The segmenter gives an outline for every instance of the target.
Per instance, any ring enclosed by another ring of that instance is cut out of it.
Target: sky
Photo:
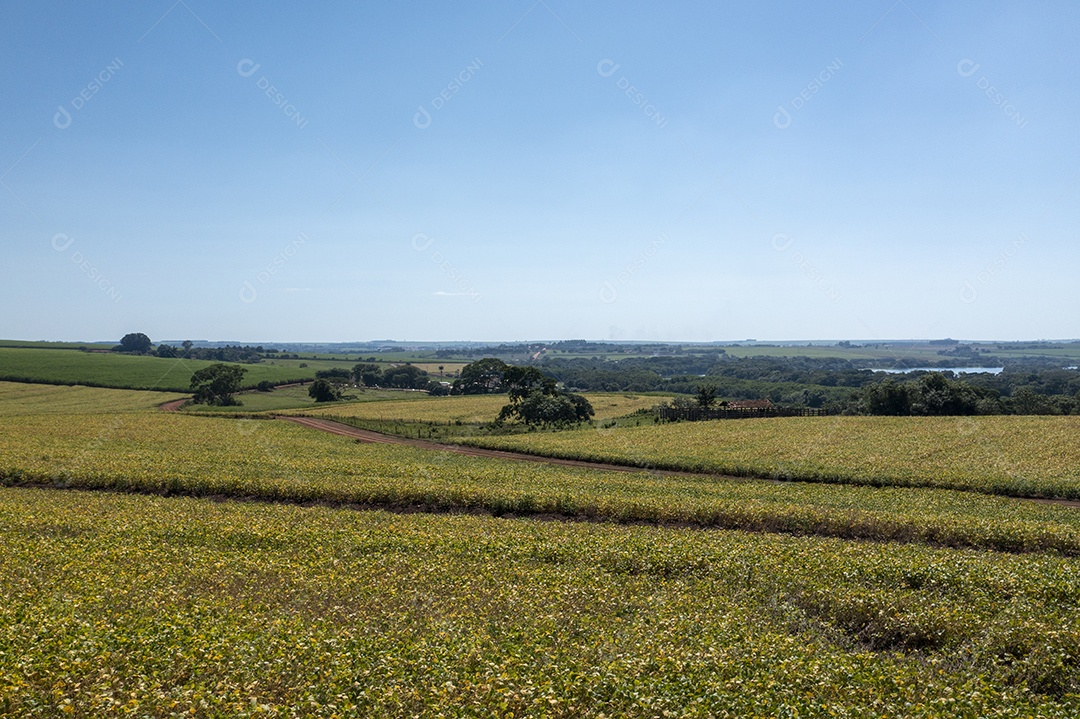
[[[1080,45],[1080,4],[1072,2],[681,2],[661,3],[553,0],[274,3],[165,0],[95,3],[8,0],[0,9],[0,248],[0,338],[111,342],[132,331],[158,339],[277,341],[609,339],[679,341],[942,338],[1011,340],[1078,337],[1080,241]]]

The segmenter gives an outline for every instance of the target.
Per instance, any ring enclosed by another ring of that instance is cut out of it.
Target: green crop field
[[[611,429],[460,439],[471,445],[528,452],[540,455],[629,465],[780,479],[876,485],[941,487],[1018,496],[1080,498],[1080,416],[1005,416],[965,417],[807,417],[709,421]]]
[[[480,395],[432,397],[422,393],[403,393],[415,395],[396,402],[381,402],[377,404],[331,405],[313,411],[315,415],[346,417],[369,420],[446,423],[451,422],[474,423],[492,422],[509,399],[506,395]],[[666,396],[619,393],[585,393],[585,397],[590,401],[596,413],[595,419],[600,420],[626,415],[641,409],[648,409],[667,400]]]
[[[527,716],[1074,717],[1080,711],[1080,514],[1075,508],[971,492],[602,471],[356,442],[280,420],[249,420],[156,411],[165,393],[0,383],[0,700],[0,716]],[[536,434],[513,439],[629,436],[648,450],[690,441],[683,435],[653,435],[705,424]],[[1044,425],[1019,432],[1026,455],[980,425],[1028,475],[1044,471],[1042,453],[1054,437]],[[425,414],[446,401],[504,398],[428,398],[365,403]],[[730,422],[744,441],[776,442],[769,421]],[[888,420],[860,432],[901,435]],[[628,409],[630,398],[611,394],[611,413]]]
[[[9,409],[0,413],[0,485],[37,485],[213,496],[256,497],[274,501],[343,503],[380,507],[407,507],[445,511],[481,511],[495,514],[556,515],[596,520],[694,524],[699,526],[797,532],[866,539],[928,542],[1016,551],[1051,549],[1068,554],[1080,554],[1080,515],[1070,508],[961,492],[900,488],[846,487],[826,484],[761,482],[709,477],[674,477],[568,468],[535,463],[487,459],[397,446],[358,444],[347,438],[318,432],[281,420],[242,420],[146,411],[95,415],[18,414]],[[6,400],[0,406],[18,406],[21,400]]]
[[[14,538],[0,558],[0,713],[6,716],[526,716],[1075,717],[1080,710],[1077,694],[1079,572],[1072,560],[731,532],[526,522],[482,517],[403,515],[184,499],[0,489],[0,534]]]
[[[67,350],[0,347],[0,380],[10,381],[185,392],[189,389],[191,374],[215,362]],[[243,379],[246,386],[254,386],[263,380],[278,383],[314,378],[314,369],[308,370],[259,364],[241,366],[248,370]]]

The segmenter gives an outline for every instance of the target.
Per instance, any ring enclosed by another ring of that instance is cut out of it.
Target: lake
[[[950,371],[958,374],[981,373],[999,374],[1003,371],[1003,367],[918,367],[914,368],[894,369],[871,369],[875,372],[883,372],[891,374],[900,374],[918,371],[937,372],[941,372]]]

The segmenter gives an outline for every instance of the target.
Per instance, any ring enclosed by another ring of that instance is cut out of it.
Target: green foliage
[[[501,360],[494,358],[485,358],[469,364],[462,368],[459,374],[459,378],[453,383],[453,393],[458,394],[464,394],[468,395],[477,394],[500,393],[504,391],[503,382],[504,373],[511,367]]]
[[[66,349],[0,348],[0,380],[52,384],[184,392],[188,391],[192,374],[215,363],[201,360],[184,360],[104,352],[85,352]],[[247,366],[246,383],[253,388],[259,381],[266,380],[281,384],[315,378],[313,373],[289,367],[260,364]]]
[[[382,370],[377,364],[365,363],[355,364],[352,370],[352,375],[363,385],[369,387],[379,386],[382,381]]]
[[[1071,560],[786,536],[573,523],[508,521],[486,517],[380,513],[169,498],[0,489],[0,534],[5,546],[0,577],[0,711],[10,716],[426,716],[774,717],[1077,717],[1077,568]]]
[[[148,336],[142,333],[129,333],[122,338],[118,346],[118,350],[122,352],[136,354],[148,354],[152,346],[152,342]]]
[[[622,428],[614,431],[587,430],[467,439],[463,443],[553,457],[697,472],[803,481],[886,486],[942,487],[1016,496],[1080,499],[1080,447],[1074,440],[1080,429],[1080,417],[1029,417],[1007,416],[949,417],[859,417],[839,416],[722,420]]]
[[[509,420],[516,420],[528,425],[551,426],[563,426],[587,420],[596,413],[587,399],[579,395],[559,391],[555,380],[545,375],[534,367],[510,366],[505,370],[502,381],[511,401],[501,409],[496,419],[497,425]]]
[[[717,389],[715,385],[711,384],[702,384],[698,386],[696,396],[696,403],[699,408],[707,410],[712,408],[717,400]]]
[[[431,380],[427,372],[411,364],[405,364],[385,369],[382,374],[381,386],[403,389],[425,389]]]
[[[308,392],[310,397],[314,399],[316,403],[334,402],[340,400],[342,395],[341,390],[325,379],[316,379],[310,386]]]
[[[192,375],[190,387],[194,394],[193,402],[197,404],[208,404],[222,406],[231,406],[241,404],[232,396],[241,389],[242,382],[246,369],[236,365],[220,364],[215,364],[196,372]]]

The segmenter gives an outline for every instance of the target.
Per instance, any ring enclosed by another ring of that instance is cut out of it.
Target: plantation
[[[744,476],[882,486],[940,487],[1014,496],[1080,498],[1080,417],[989,416],[981,417],[846,417],[727,420],[627,428],[461,439],[462,443],[550,456],[640,466]]]
[[[418,393],[414,399],[395,402],[385,402],[347,406],[330,406],[317,410],[314,415],[328,415],[368,420],[437,423],[460,422],[464,424],[487,423],[493,421],[508,400],[507,395],[477,395],[442,397],[431,397]],[[590,401],[596,413],[595,419],[602,420],[632,413],[638,410],[651,408],[666,398],[660,396],[614,393],[586,393],[585,397]]]
[[[651,716],[953,717],[1076,716],[1079,574],[1069,560],[728,532],[523,522],[478,517],[407,515],[159,498],[0,489],[0,533],[20,537],[0,558],[0,714],[25,717],[62,715],[329,716],[356,715]]]
[[[185,392],[189,389],[191,377],[196,371],[212,365],[213,361],[172,359],[154,357],[68,350],[0,347],[0,381],[6,381]],[[314,378],[314,370],[298,369],[262,364],[245,364],[244,386],[254,387],[261,381],[269,381],[276,384]]]
[[[535,463],[485,459],[395,446],[360,444],[281,421],[230,419],[160,413],[67,416],[59,415],[0,417],[0,484],[112,489],[203,496],[252,497],[276,501],[345,503],[365,506],[528,515],[552,514],[608,521],[639,521],[789,532],[881,540],[918,541],[1019,551],[1046,549],[1080,555],[1080,515],[1072,509],[957,492],[744,481],[710,477],[670,477],[558,467]]]
[[[167,393],[0,383],[0,634],[0,716],[474,716],[725,716],[880,717],[1077,716],[1080,704],[1080,517],[1077,509],[970,492],[600,471],[355,441],[286,422],[159,412]],[[631,436],[649,450],[687,440],[660,434],[722,424],[744,441],[777,441],[769,420],[534,434],[505,438],[513,443]],[[427,398],[371,401],[333,407],[439,421],[480,412],[505,397]],[[1046,425],[1030,428],[1025,456],[999,437],[1003,462],[1040,468],[1040,451],[1056,446]],[[592,396],[613,417],[655,397]],[[898,431],[888,420],[880,428],[862,427],[863,438]]]

